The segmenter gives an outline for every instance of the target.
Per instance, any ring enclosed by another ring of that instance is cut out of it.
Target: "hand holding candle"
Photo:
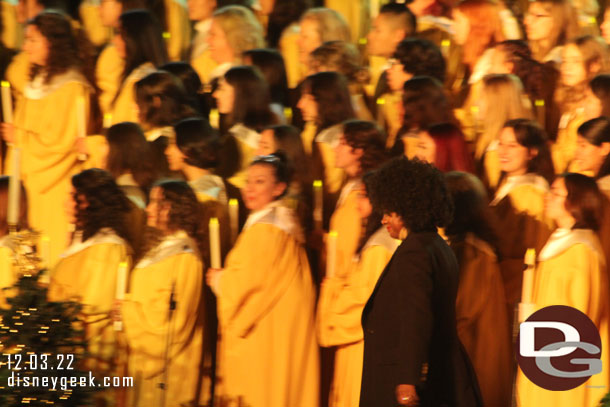
[[[219,223],[217,218],[211,218],[209,222],[209,234],[210,246],[211,268],[216,269],[220,269],[221,267],[220,244],[219,229]]]
[[[337,244],[338,235],[337,231],[331,230],[328,235],[327,245],[326,268],[326,277],[331,278],[335,277],[336,273]]]
[[[126,289],[127,283],[127,262],[121,262],[118,269],[117,273],[116,288],[115,299],[119,301],[124,300],[125,296]],[[122,321],[114,321],[114,331],[122,331]]]
[[[316,230],[321,230],[323,225],[323,184],[321,180],[316,180],[313,182],[314,198],[314,206],[313,215],[314,225]]]
[[[3,114],[3,122],[8,123],[13,123],[13,109],[11,91],[10,84],[6,81],[2,81],[0,85],[1,91],[2,102]]]

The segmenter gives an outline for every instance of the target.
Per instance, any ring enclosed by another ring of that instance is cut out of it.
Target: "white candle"
[[[122,301],[125,297],[126,288],[127,284],[127,262],[123,261],[119,265],[117,272],[116,287],[115,298]],[[122,331],[122,321],[114,321],[114,331]]]
[[[209,222],[209,230],[210,250],[211,264],[211,268],[217,269],[221,269],[220,243],[219,230],[219,223],[217,218],[211,218]]]
[[[217,129],[219,128],[220,120],[220,115],[218,110],[216,109],[211,109],[210,113],[209,114],[209,122],[212,127]]]
[[[323,217],[323,184],[321,180],[316,180],[313,182],[314,198],[314,205],[313,216],[315,229],[320,230],[322,229]]]
[[[522,292],[521,302],[528,304],[532,303],[533,295],[534,274],[535,264],[535,259],[536,255],[534,249],[529,249],[526,251],[525,260],[526,268],[523,273]]]
[[[229,216],[230,220],[231,242],[233,243],[236,241],[238,233],[239,225],[239,207],[237,199],[229,199]]]
[[[328,235],[327,246],[327,253],[326,276],[329,278],[335,277],[336,267],[337,241],[338,235],[337,231],[331,230]]]
[[[20,175],[20,161],[21,148],[14,148],[12,151],[11,175],[9,181],[8,209],[7,212],[7,223],[13,226],[17,226],[19,222],[19,214],[20,210],[19,208],[21,188]]]
[[[6,81],[2,81],[0,85],[1,89],[2,104],[3,110],[3,121],[6,123],[13,123],[13,110],[11,92],[10,84]]]
[[[112,114],[108,113],[105,113],[103,117],[103,128],[106,129],[107,129],[112,126],[112,122],[113,118]]]

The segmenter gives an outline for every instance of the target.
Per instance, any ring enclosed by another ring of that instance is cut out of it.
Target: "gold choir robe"
[[[228,179],[232,184],[241,189],[245,187],[247,176],[247,169],[255,156],[255,152],[258,147],[260,139],[260,134],[254,130],[240,123],[231,127],[229,131],[231,135],[235,137],[238,147],[241,160],[238,172]]]
[[[3,289],[5,288],[12,287],[17,281],[18,277],[13,264],[14,260],[14,245],[12,241],[9,237],[9,235],[6,235],[0,238],[0,307],[8,306],[5,301],[7,294]]]
[[[185,0],[164,0],[165,10],[166,14],[167,28],[169,36],[166,40],[167,51],[170,61],[181,61],[185,60],[186,55],[191,43],[191,25],[188,14],[187,5]]]
[[[279,43],[279,50],[284,60],[285,64],[288,87],[291,89],[297,88],[299,84],[305,77],[307,73],[307,67],[300,63],[298,40],[300,29],[298,22],[286,27],[282,33]]]
[[[351,265],[351,270],[345,277],[334,277],[326,278],[322,283],[318,305],[317,324],[317,331],[320,345],[325,347],[336,346],[334,375],[329,402],[329,407],[355,407],[359,406],[362,375],[363,355],[363,335],[361,321],[362,311],[376,284],[378,279],[400,242],[392,238],[384,226],[370,237],[362,249],[359,259],[354,259]]]
[[[602,345],[602,372],[593,376],[586,382],[577,388],[566,391],[549,391],[535,385],[519,370],[517,378],[518,407],[537,407],[541,406],[566,407],[596,407],[601,399],[608,391],[610,375],[608,328],[608,283],[604,259],[598,237],[593,231],[582,229],[556,229],[539,255],[534,279],[533,300],[536,310],[552,305],[564,305],[576,308],[587,315],[599,329]]]
[[[20,49],[23,39],[23,29],[21,25],[17,20],[17,1],[12,1],[4,0],[0,2],[0,17],[2,20],[0,24],[2,28],[1,39],[5,47],[12,49]]]
[[[82,23],[82,27],[88,38],[94,46],[99,47],[111,40],[112,29],[103,25],[100,13],[100,1],[96,0],[85,0],[80,3],[79,12],[80,20]]]
[[[100,91],[99,98],[100,108],[104,114],[110,114],[111,110],[112,102],[119,88],[124,67],[124,61],[119,55],[114,45],[107,45],[102,51],[97,59],[95,71],[97,85]]]
[[[468,354],[478,379],[484,405],[488,407],[506,407],[510,405],[512,386],[512,359],[511,339],[502,277],[495,251],[485,242],[470,233],[463,239],[451,241],[450,246],[454,250],[460,266],[460,275],[456,303],[456,318],[458,335]]]
[[[22,97],[18,100],[15,117],[15,145],[21,148],[22,159],[21,164],[23,182],[28,194],[28,214],[31,227],[50,237],[50,260],[52,265],[67,245],[68,219],[63,209],[63,205],[68,195],[71,176],[81,170],[77,157],[76,143],[77,139],[77,98],[83,98],[85,115],[84,122],[88,121],[89,100],[92,89],[80,73],[71,70],[54,78],[48,85],[42,84],[39,76],[28,84]],[[9,147],[7,163],[11,162],[12,149]]]
[[[578,127],[585,122],[584,109],[577,109],[575,112],[562,115],[560,122],[556,141],[552,144],[551,148],[552,158],[556,173],[559,174],[574,169],[573,162],[577,147],[578,131]]]
[[[14,56],[5,73],[6,79],[11,85],[11,89],[15,98],[20,97],[24,90],[28,82],[30,70],[29,58],[25,52],[21,51]]]
[[[157,385],[163,381],[165,366],[167,370],[167,379],[165,394],[168,407],[178,407],[185,403],[190,403],[196,396],[197,387],[200,383],[199,370],[203,339],[202,324],[201,294],[203,279],[202,266],[195,243],[184,231],[179,231],[171,235],[167,236],[138,263],[131,274],[129,293],[122,305],[121,311],[125,334],[129,348],[128,372],[134,379],[134,387],[128,390],[128,406],[147,407],[157,405],[163,393]],[[169,318],[169,307],[172,290],[176,306],[170,322]],[[165,354],[169,336],[170,342],[166,361]],[[204,387],[203,392],[210,390]]]
[[[214,288],[217,296],[221,335],[219,367],[221,371],[217,384],[217,394],[221,401],[241,402],[243,406],[258,407],[294,407],[319,406],[319,369],[318,348],[315,337],[314,308],[315,294],[306,253],[302,244],[303,240],[294,212],[277,201],[250,215],[234,247],[227,257],[225,266]]]
[[[129,248],[124,240],[109,228],[104,228],[85,241],[80,240],[81,232],[77,232],[74,242],[63,254],[52,271],[48,294],[49,300],[54,301],[63,301],[74,300],[84,305],[82,310],[85,323],[85,336],[88,342],[88,350],[90,354],[86,361],[87,368],[100,375],[117,374],[117,340],[110,314],[116,295],[117,273],[121,262],[130,263]]]
[[[386,93],[376,100],[376,104],[378,112],[377,115],[380,126],[385,129],[387,134],[386,145],[387,148],[392,148],[395,144],[397,135],[402,125],[402,118],[400,115],[402,101],[402,97],[401,93],[394,92],[390,93]]]
[[[118,90],[118,94],[111,105],[109,111],[112,116],[112,124],[128,121],[139,123],[138,110],[135,100],[135,83],[154,71],[155,69],[152,63],[146,62],[135,69],[130,73]]]
[[[322,168],[317,171],[322,171],[325,191],[331,195],[339,193],[345,181],[346,176],[344,170],[335,166],[335,161],[334,148],[338,142],[342,129],[342,124],[337,124],[321,131],[314,137],[314,146],[320,156]]]
[[[349,271],[353,257],[356,253],[362,234],[362,222],[358,210],[358,191],[355,189],[360,186],[361,181],[357,179],[348,182],[343,188],[335,209],[330,219],[330,230],[338,232],[335,269],[336,275],[340,277],[345,277]]]

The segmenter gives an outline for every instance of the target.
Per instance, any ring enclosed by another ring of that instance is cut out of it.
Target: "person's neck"
[[[527,168],[523,168],[514,171],[510,173],[507,173],[507,176],[510,177],[521,176],[527,174]]]
[[[562,229],[566,229],[568,230],[572,229],[575,223],[575,221],[573,217],[569,216],[564,216],[564,217],[557,219],[555,219],[556,225],[557,223],[558,228]]]
[[[188,181],[193,181],[205,175],[211,174],[209,170],[199,168],[194,166],[188,165],[186,165],[184,169],[182,171]]]
[[[350,180],[356,179],[360,173],[360,166],[357,162],[356,164],[349,166],[345,168],[345,171]]]

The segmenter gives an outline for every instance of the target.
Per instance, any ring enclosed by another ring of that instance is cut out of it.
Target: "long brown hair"
[[[457,6],[457,10],[465,15],[468,19],[470,24],[470,28],[466,42],[463,46],[463,62],[472,69],[479,58],[487,48],[491,47],[505,39],[502,30],[499,8],[496,3],[488,0],[462,0]]]
[[[534,40],[530,41],[530,45],[534,59],[542,62],[552,49],[557,46],[562,45],[571,39],[577,36],[580,30],[577,18],[577,12],[569,0],[537,0],[536,3],[541,3],[550,15],[553,22],[553,26],[549,38],[544,40]]]

